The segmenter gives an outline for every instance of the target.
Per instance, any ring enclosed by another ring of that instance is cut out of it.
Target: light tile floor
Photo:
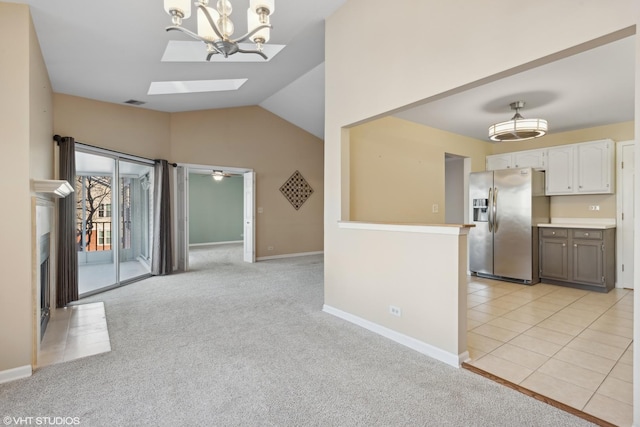
[[[540,283],[530,286],[475,277],[468,277],[468,346],[472,365],[518,385],[619,426],[630,426],[632,422],[633,298],[633,290],[615,289],[605,294]]]
[[[111,350],[110,341],[106,320],[104,305],[102,302],[87,304],[73,305],[67,308],[53,310],[52,315],[40,346],[40,351],[38,355],[38,367],[64,362],[109,351]]]

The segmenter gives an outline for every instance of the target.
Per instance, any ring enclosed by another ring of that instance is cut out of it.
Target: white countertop
[[[552,217],[550,223],[537,223],[538,227],[567,228],[592,229],[607,229],[616,228],[616,218],[578,218],[556,217]]]
[[[539,227],[552,228],[569,228],[592,229],[605,229],[616,228],[616,224],[606,224],[586,223],[582,223],[578,224],[574,223],[540,223],[536,225]]]

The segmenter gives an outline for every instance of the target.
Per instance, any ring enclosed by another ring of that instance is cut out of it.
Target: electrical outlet
[[[437,204],[433,204],[432,207],[432,213],[438,213],[439,211],[439,205]]]
[[[274,249],[274,247],[272,246],[268,246],[267,249],[269,251],[273,251]]]
[[[399,317],[401,317],[401,309],[398,307],[391,305],[389,307],[389,313],[394,316]]]

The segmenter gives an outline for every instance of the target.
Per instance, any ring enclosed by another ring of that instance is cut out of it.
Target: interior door
[[[626,141],[618,143],[618,177],[617,190],[618,202],[617,225],[617,252],[618,262],[617,287],[634,288],[634,215],[635,174],[634,141]]]
[[[255,173],[252,171],[244,173],[244,204],[243,208],[244,216],[244,261],[252,263],[255,262],[255,212],[254,208],[255,204],[255,194],[254,190],[255,184]]]

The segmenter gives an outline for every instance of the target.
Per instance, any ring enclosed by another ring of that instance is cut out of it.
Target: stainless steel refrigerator
[[[538,259],[538,238],[537,223],[549,223],[549,197],[544,195],[544,172],[525,168],[470,173],[469,190],[471,217],[475,226],[469,231],[469,267],[472,274],[528,284],[533,284],[539,282]]]

